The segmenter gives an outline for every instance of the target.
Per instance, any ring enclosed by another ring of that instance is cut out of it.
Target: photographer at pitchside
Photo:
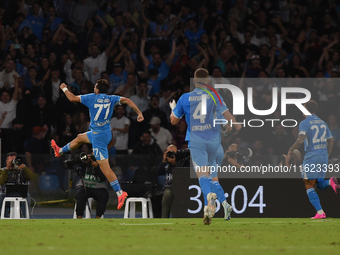
[[[1,169],[0,170],[0,185],[3,185],[2,191],[4,192],[0,194],[0,211],[1,211],[3,199],[7,196],[13,196],[22,197],[26,198],[28,194],[27,189],[28,191],[28,181],[32,179],[34,176],[33,172],[23,163],[23,159],[20,157],[18,157],[16,152],[9,152],[6,156],[6,167]],[[30,199],[28,199],[28,204],[30,204]]]
[[[77,203],[76,208],[76,213],[78,220],[83,218],[86,205],[88,202],[88,198],[92,198],[97,201],[96,214],[96,218],[101,218],[105,211],[109,196],[107,189],[107,183],[106,178],[101,171],[99,166],[94,156],[90,154],[81,153],[77,158],[70,160],[64,161],[65,168],[72,170],[72,169],[76,169],[77,173],[80,178],[76,185],[77,189],[76,194],[76,199]]]
[[[169,218],[170,214],[171,206],[173,198],[172,187],[172,167],[181,167],[189,165],[190,153],[189,149],[180,150],[179,151],[175,145],[169,145],[163,155],[163,159],[160,165],[158,166],[157,171],[158,175],[162,175],[165,174],[165,181],[163,189],[162,206],[162,218]]]

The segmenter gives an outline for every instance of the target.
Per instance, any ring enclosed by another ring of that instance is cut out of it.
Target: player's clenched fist
[[[175,100],[171,100],[173,101],[169,102],[169,105],[172,110],[174,110],[176,106],[176,101]]]
[[[142,122],[144,119],[143,114],[139,114],[137,118],[137,120],[138,122]]]
[[[63,82],[60,86],[60,89],[63,90],[63,88],[67,88],[67,85],[64,83]]]

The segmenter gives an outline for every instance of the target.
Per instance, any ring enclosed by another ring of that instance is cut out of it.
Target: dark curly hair
[[[304,105],[307,110],[312,114],[315,114],[316,113],[318,109],[318,105],[317,102],[313,101],[315,100],[311,100],[309,101]]]
[[[110,85],[108,81],[104,79],[99,79],[96,81],[97,87],[97,88],[99,91],[99,93],[104,93],[106,94],[108,92]]]

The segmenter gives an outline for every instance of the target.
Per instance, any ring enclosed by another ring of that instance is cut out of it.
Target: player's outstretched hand
[[[64,83],[63,82],[60,86],[61,91],[63,88],[67,88],[67,85]]]
[[[139,122],[141,122],[145,119],[144,118],[143,114],[139,114],[137,118],[138,123]]]
[[[176,102],[177,101],[173,100],[169,102],[169,105],[172,110],[174,110],[176,106]]]

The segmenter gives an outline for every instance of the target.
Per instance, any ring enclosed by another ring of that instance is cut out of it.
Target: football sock
[[[320,200],[317,193],[316,192],[314,188],[311,188],[306,191],[309,199],[311,203],[314,207],[317,210],[315,211],[319,211],[322,210],[321,203],[320,205]]]
[[[316,212],[319,214],[323,214],[324,212],[322,209]]]
[[[204,196],[203,194],[204,200],[204,205],[207,206],[208,205],[207,194],[205,194]],[[213,186],[212,188],[213,182],[211,176],[208,177],[210,184],[211,190],[213,190]]]
[[[116,180],[111,182],[110,184],[111,186],[115,191],[118,197],[122,195],[122,193],[123,193],[119,183],[117,178]]]
[[[330,186],[330,180],[324,180],[322,181],[317,183],[316,186],[317,189],[322,190]]]
[[[213,192],[215,192],[219,201],[222,204],[225,200],[226,202],[226,199],[224,195],[225,193],[222,187],[218,181],[214,181],[213,184]]]
[[[62,154],[60,155],[67,153],[71,151],[70,144],[69,142],[68,144],[61,148],[59,152],[59,154]]]
[[[201,188],[205,201],[205,203],[207,199],[207,195],[212,192],[211,187],[210,179],[206,175],[202,175],[199,179],[199,184]]]

